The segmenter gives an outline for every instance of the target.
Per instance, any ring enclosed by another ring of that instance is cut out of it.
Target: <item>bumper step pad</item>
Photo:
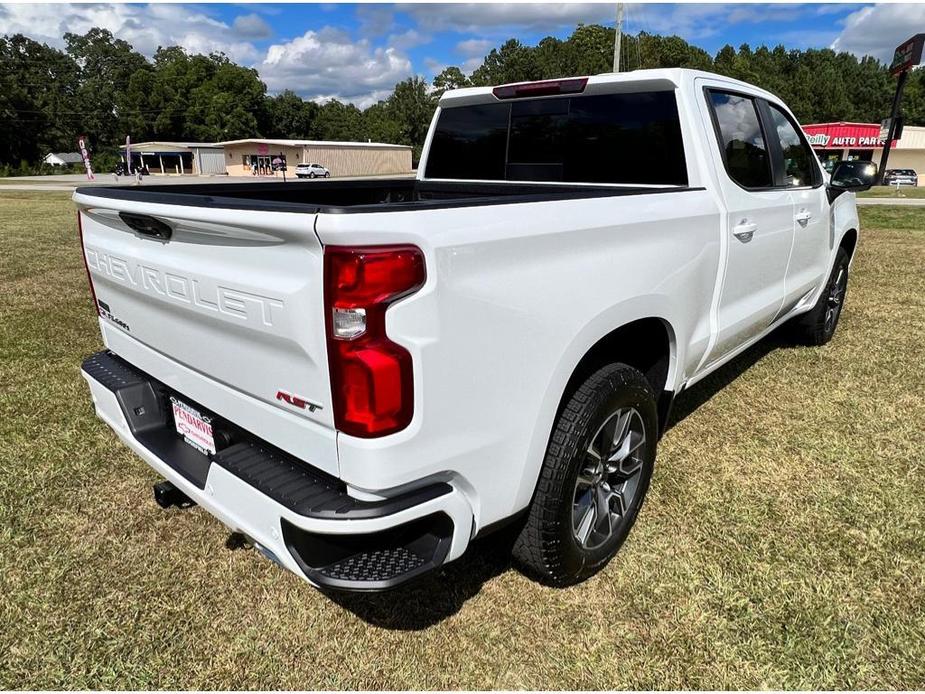
[[[365,553],[356,555],[318,570],[319,573],[331,579],[356,582],[379,581],[384,581],[406,574],[419,568],[427,562],[426,558],[417,555],[405,547],[399,547],[393,550],[375,550]]]
[[[215,414],[132,366],[111,352],[103,351],[88,357],[81,366],[85,374],[113,392],[134,437],[160,459],[202,490],[212,464],[218,465],[297,515],[317,519],[344,521],[384,518],[452,492],[450,484],[439,482],[378,501],[362,501],[347,495],[345,483],[274,447],[253,434],[215,415],[213,422],[217,444],[223,438],[228,445],[208,456],[187,445],[175,431],[168,397],[174,395],[207,414]],[[454,525],[446,514],[438,512],[378,532],[344,534],[308,532],[281,517],[280,521],[287,547],[306,576],[320,586],[346,590],[380,590],[394,587],[443,563],[448,553]]]
[[[379,532],[345,535],[325,535],[303,531],[282,519],[283,537],[290,552],[308,578],[320,586],[334,589],[358,591],[377,591],[395,587],[442,564],[449,550],[453,528],[452,522],[446,514],[439,512]]]

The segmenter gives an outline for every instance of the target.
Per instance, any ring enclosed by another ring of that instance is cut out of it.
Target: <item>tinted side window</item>
[[[446,178],[504,180],[505,174],[505,157],[510,109],[510,104],[500,103],[446,109],[442,111],[433,138],[427,163],[426,176],[433,178]]]
[[[768,103],[774,127],[781,146],[784,167],[784,185],[793,187],[806,186],[811,186],[815,183],[813,158],[813,152],[800,136],[794,126],[785,114],[773,104]]]
[[[741,185],[749,188],[772,187],[772,179],[769,154],[762,132],[755,102],[752,98],[710,90],[709,95],[719,134],[728,173],[732,179]]]

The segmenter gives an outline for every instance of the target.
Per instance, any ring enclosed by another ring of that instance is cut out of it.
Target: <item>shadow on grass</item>
[[[519,525],[511,525],[483,538],[474,540],[461,558],[414,581],[390,591],[379,593],[351,593],[330,591],[326,593],[330,599],[372,625],[395,630],[420,630],[432,626],[457,613],[466,601],[478,594],[484,583],[508,570],[512,565],[511,552]]]
[[[674,402],[667,426],[666,432],[688,417],[768,354],[778,349],[788,349],[793,347],[793,343],[787,337],[783,329],[778,329],[688,389],[679,394]]]
[[[385,593],[350,593],[326,592],[330,599],[372,625],[395,630],[421,630],[434,625],[459,612],[467,600],[477,595],[485,582],[513,568],[511,551],[522,521],[506,527],[491,535],[474,541],[460,559],[418,580]],[[792,346],[780,332],[776,331],[677,397],[669,422],[668,430],[683,420],[772,351]]]

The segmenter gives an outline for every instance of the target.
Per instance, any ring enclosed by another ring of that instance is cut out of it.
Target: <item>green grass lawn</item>
[[[862,235],[839,333],[825,348],[791,348],[773,335],[679,399],[674,424],[662,441],[652,488],[635,529],[618,557],[599,576],[567,591],[541,587],[511,567],[502,538],[477,543],[463,559],[399,593],[329,598],[250,550],[225,549],[226,530],[201,509],[162,511],[149,491],[157,476],[96,419],[78,365],[101,345],[78,247],[74,209],[66,194],[0,192],[0,284],[3,294],[0,371],[0,686],[7,688],[788,688],[925,688],[925,209],[862,208]]]
[[[898,193],[895,186],[876,186],[868,190],[858,193],[858,197],[888,197],[925,198],[925,187],[901,186]]]

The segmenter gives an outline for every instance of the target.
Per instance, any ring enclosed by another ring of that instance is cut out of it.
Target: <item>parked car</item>
[[[601,570],[620,547],[638,517],[674,399],[780,325],[806,345],[826,344],[837,328],[860,230],[853,192],[870,186],[877,172],[870,162],[840,162],[828,182],[790,109],[768,91],[726,77],[680,68],[447,91],[440,99],[416,180],[319,181],[310,192],[276,183],[79,188],[76,193],[83,251],[105,347],[82,364],[98,415],[162,477],[155,494],[161,506],[200,505],[275,561],[320,587],[354,590],[384,590],[460,557],[474,538],[515,522],[515,558],[533,575],[552,585],[574,584]]]
[[[917,173],[911,169],[889,169],[884,173],[883,180],[883,185],[904,185],[917,186]]]
[[[326,167],[316,163],[301,163],[296,166],[296,176],[299,178],[314,178],[318,177],[327,178],[331,175],[329,171]]]
[[[119,161],[111,172],[118,176],[129,175],[129,171],[125,163],[126,162]],[[131,173],[139,173],[143,176],[148,176],[150,173],[147,166],[143,166],[141,169],[135,168]]]

